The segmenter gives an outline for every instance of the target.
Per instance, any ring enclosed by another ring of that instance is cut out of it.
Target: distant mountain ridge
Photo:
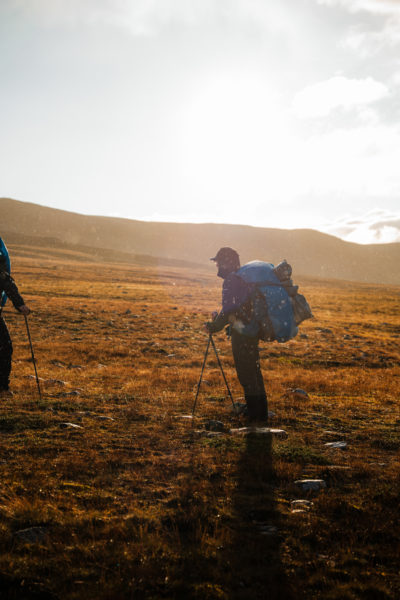
[[[171,260],[182,260],[205,265],[221,246],[232,246],[239,252],[242,263],[255,259],[265,260],[276,264],[285,257],[293,266],[295,274],[367,282],[400,285],[400,243],[369,245],[360,245],[341,240],[333,236],[308,229],[287,230],[236,225],[214,224],[193,224],[149,222],[110,217],[88,216],[6,198],[0,198],[1,220],[0,234],[5,240],[27,235],[32,243],[43,238],[51,238],[65,244],[112,250],[126,254],[145,255]]]

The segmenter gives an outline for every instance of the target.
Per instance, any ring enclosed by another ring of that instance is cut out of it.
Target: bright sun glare
[[[260,202],[269,197],[284,199],[291,191],[287,176],[288,163],[292,167],[292,156],[293,143],[289,141],[289,134],[287,120],[279,107],[279,97],[259,79],[244,76],[232,78],[222,77],[207,82],[189,102],[184,113],[183,128],[184,149],[183,162],[187,177],[198,186],[199,191],[213,195],[218,200],[221,211],[232,204],[232,192],[235,197],[249,198],[249,194]]]

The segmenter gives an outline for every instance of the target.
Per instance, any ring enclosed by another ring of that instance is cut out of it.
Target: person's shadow
[[[231,567],[231,597],[239,600],[274,599],[287,600],[294,599],[296,596],[284,571],[280,556],[282,541],[281,520],[276,501],[276,476],[274,472],[272,456],[272,435],[251,433],[246,435],[245,448],[238,463],[237,474],[237,485],[233,502],[236,515],[236,523],[227,557]]]
[[[182,560],[180,573],[176,574],[181,581],[171,598],[189,600],[214,600],[221,598],[232,600],[292,600],[296,598],[282,564],[281,557],[281,547],[283,540],[281,520],[276,501],[276,480],[272,458],[272,437],[267,434],[251,433],[246,435],[238,462],[229,476],[232,480],[227,488],[225,478],[217,470],[205,481],[204,470],[208,465],[202,461],[197,442],[193,446],[185,493],[179,503],[179,508],[169,519],[180,536]],[[231,507],[222,517],[217,527],[210,513],[214,504],[224,504]],[[216,526],[219,532],[216,537],[221,545],[209,553],[203,543],[209,533],[212,537]],[[197,490],[207,488],[210,504],[201,503],[197,506],[192,503],[199,497]],[[240,438],[228,437],[229,443],[241,443]],[[199,536],[198,525],[201,521],[204,535]]]

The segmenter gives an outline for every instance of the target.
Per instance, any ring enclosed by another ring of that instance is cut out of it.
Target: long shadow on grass
[[[238,600],[273,599],[289,600],[296,597],[284,571],[280,557],[281,547],[283,539],[280,530],[280,518],[276,502],[276,479],[272,459],[272,436],[253,433],[246,435],[245,446],[238,463],[237,474],[237,488],[233,499],[236,521],[233,525],[232,540],[228,553],[232,571],[231,584],[232,597]]]
[[[285,576],[280,557],[281,538],[279,516],[276,506],[274,473],[271,450],[271,435],[248,434],[244,440],[229,436],[212,440],[212,454],[201,455],[201,443],[207,444],[207,440],[194,442],[186,482],[181,488],[179,507],[169,519],[169,524],[178,535],[179,543],[180,565],[173,575],[175,583],[166,595],[171,598],[197,600],[255,600],[259,599],[278,600],[290,600],[295,597]],[[239,450],[239,460],[235,463],[233,458]]]

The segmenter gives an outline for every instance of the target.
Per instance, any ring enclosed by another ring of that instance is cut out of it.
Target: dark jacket
[[[14,281],[10,275],[5,270],[0,270],[0,297],[3,290],[7,296],[11,301],[17,310],[26,303],[18,292],[18,289]]]
[[[222,292],[222,309],[214,321],[207,324],[210,333],[214,333],[223,329],[230,321],[230,317],[236,317],[246,321],[251,320],[251,296],[254,288],[246,282],[239,276],[235,272],[231,272],[224,278]]]

